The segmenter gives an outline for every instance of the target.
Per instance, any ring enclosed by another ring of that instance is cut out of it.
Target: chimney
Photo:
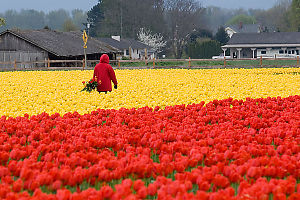
[[[239,27],[239,29],[242,29],[243,27],[243,22],[240,22]]]
[[[119,36],[111,36],[111,38],[120,42],[121,37]]]

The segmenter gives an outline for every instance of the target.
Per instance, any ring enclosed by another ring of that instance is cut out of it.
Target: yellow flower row
[[[153,107],[158,106],[163,107],[171,105],[198,103],[202,101],[208,102],[215,99],[224,99],[230,97],[237,99],[244,99],[247,97],[256,98],[269,96],[274,97],[280,96],[283,97],[300,94],[300,68],[275,68],[273,69],[221,69],[199,70],[186,70],[182,69],[174,70],[116,70],[116,75],[119,83],[118,89],[106,94],[80,92],[83,87],[82,81],[88,81],[92,76],[93,71],[41,71],[19,72],[4,72],[0,73],[1,78],[0,83],[0,116],[4,115],[13,117],[22,116],[26,113],[33,115],[45,112],[52,114],[57,112],[61,114],[77,111],[82,114],[89,113],[97,108],[110,109],[118,109],[122,107],[128,108],[148,106]]]

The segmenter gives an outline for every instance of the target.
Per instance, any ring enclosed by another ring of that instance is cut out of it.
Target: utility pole
[[[122,0],[120,0],[120,16],[121,14],[120,19],[120,33],[121,31],[120,35],[122,39],[123,31],[123,11],[122,4]]]

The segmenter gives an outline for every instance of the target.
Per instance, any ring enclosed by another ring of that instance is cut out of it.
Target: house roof
[[[10,33],[20,38],[53,54],[59,56],[74,56],[83,55],[83,46],[82,33],[79,31],[67,32],[63,32],[45,29],[41,30],[7,30],[1,33],[0,32],[0,36],[6,33]],[[89,37],[87,44],[86,54],[105,53],[115,53],[120,51],[117,49],[91,37]]]
[[[260,25],[256,24],[243,24],[242,26],[240,25],[231,25],[227,27],[231,29],[235,32],[238,33],[258,33],[260,28]]]
[[[289,44],[291,45],[296,44],[300,45],[300,32],[274,32],[270,33],[239,33],[233,34],[232,38],[228,41],[227,45],[248,44],[285,44],[283,45]]]
[[[116,40],[112,38],[97,38],[98,40],[116,48],[122,50],[129,49],[129,47],[133,48],[134,49],[145,49],[145,48],[149,50],[151,49],[151,47],[143,43],[133,39],[120,39],[120,41]]]

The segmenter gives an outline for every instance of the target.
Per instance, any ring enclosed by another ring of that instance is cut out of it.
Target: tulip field
[[[84,86],[81,81],[88,81],[92,76],[94,71],[30,71],[0,72],[0,199],[14,200],[21,199],[65,200],[150,199],[239,200],[300,200],[300,68],[272,68],[268,69],[207,69],[188,70],[184,69],[134,70],[115,70],[119,88],[107,94],[81,92]]]

